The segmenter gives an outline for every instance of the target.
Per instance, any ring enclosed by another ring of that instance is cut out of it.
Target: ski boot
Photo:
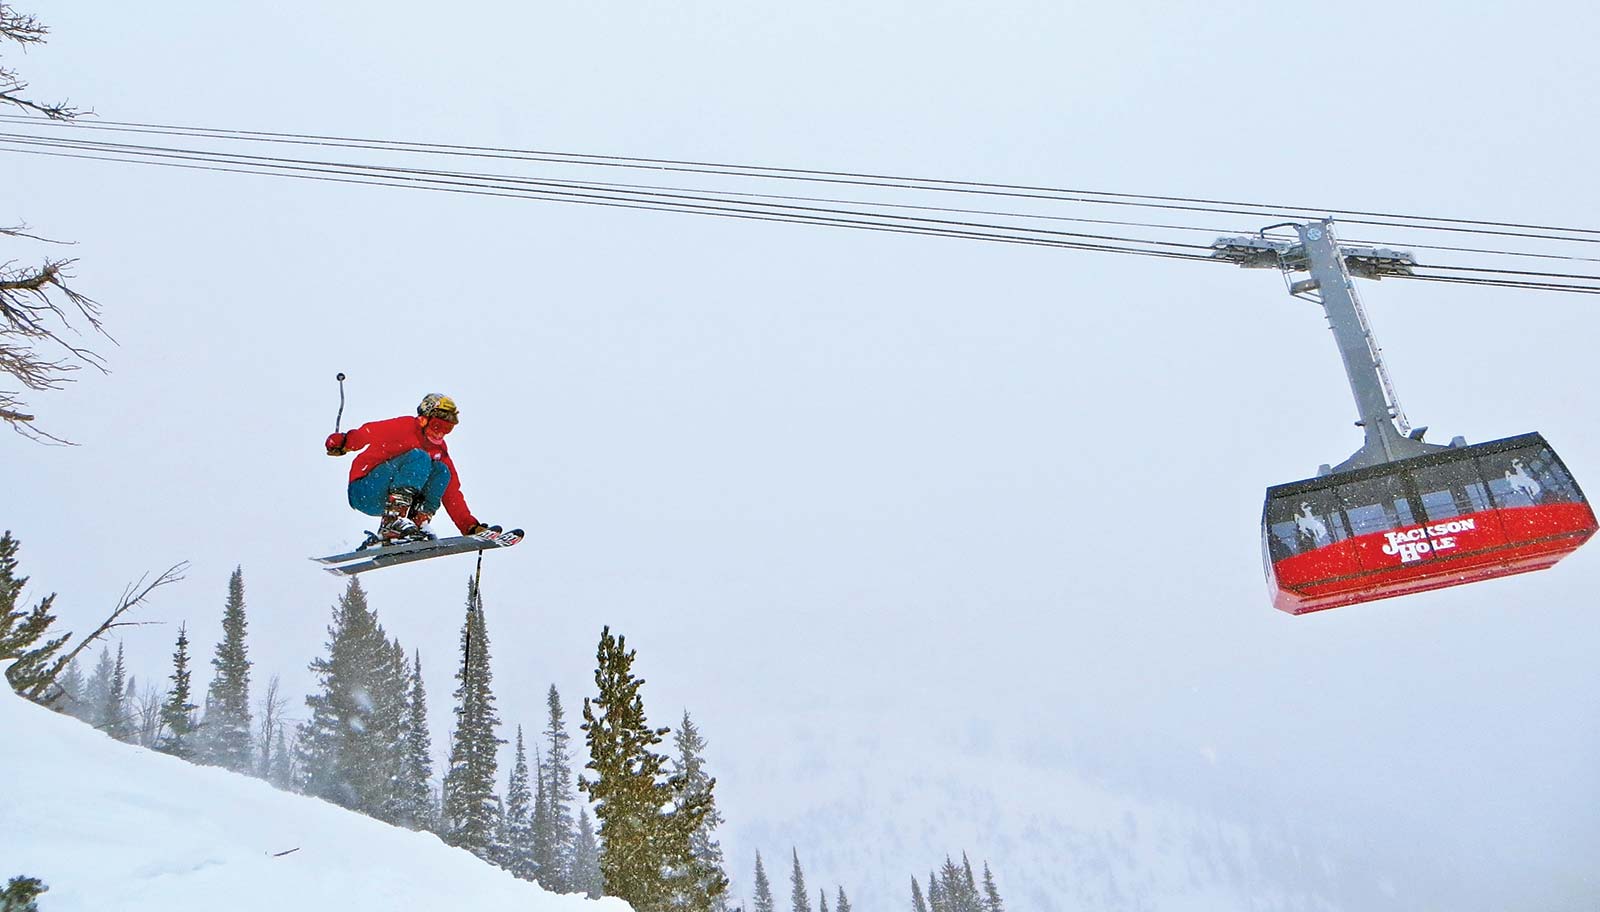
[[[389,492],[377,532],[368,532],[366,540],[358,550],[364,550],[369,547],[401,544],[409,542],[433,540],[436,536],[424,528],[429,515],[421,513],[414,514],[423,521],[418,523],[413,517],[415,505],[421,494],[414,488],[400,487]]]

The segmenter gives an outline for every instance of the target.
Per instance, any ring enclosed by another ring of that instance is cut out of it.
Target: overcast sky
[[[952,750],[976,743],[1140,783],[1175,802],[1340,826],[1413,848],[1440,833],[1463,896],[1539,895],[1593,908],[1600,841],[1594,546],[1545,573],[1294,618],[1272,610],[1262,578],[1259,527],[1262,491],[1346,458],[1361,440],[1326,320],[1269,272],[1112,255],[39,158],[0,153],[1,218],[76,243],[78,286],[105,305],[110,373],[29,398],[45,427],[80,444],[58,449],[0,436],[8,510],[34,597],[55,590],[63,627],[83,631],[104,615],[129,580],[187,559],[188,580],[161,593],[123,637],[139,675],[165,675],[178,620],[209,658],[231,569],[244,566],[257,685],[276,672],[299,704],[341,584],[305,559],[356,542],[364,522],[343,500],[348,463],[321,453],[339,403],[334,373],[348,373],[345,425],[407,413],[431,390],[456,397],[463,420],[450,442],[469,503],[482,519],[529,530],[522,546],[485,559],[484,584],[502,719],[542,728],[544,688],[555,682],[575,723],[604,623],[636,645],[653,722],[699,719],[728,814],[756,818],[791,785],[759,775],[800,728],[895,732]],[[803,4],[391,3],[22,5],[53,27],[49,45],[8,56],[45,100],[65,97],[110,119],[857,171],[1579,226],[1596,225],[1593,40],[1600,18],[1587,4],[1244,5],[883,2]],[[1593,366],[1600,316],[1591,297],[1386,281],[1361,287],[1407,412],[1438,441],[1542,431],[1583,484],[1600,486]],[[423,655],[441,748],[470,558],[453,558],[364,577],[387,630]],[[1198,762],[1224,771],[1241,789],[1223,796],[1176,772]],[[1237,234],[1263,227],[1251,217],[1202,216]],[[909,747],[879,751],[876,763],[910,762]]]

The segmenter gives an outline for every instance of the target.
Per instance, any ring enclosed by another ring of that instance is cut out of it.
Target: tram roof
[[[1418,456],[1342,472],[1338,472],[1271,486],[1266,491],[1268,501],[1281,497],[1290,497],[1336,484],[1353,482],[1402,473],[1408,470],[1449,463],[1481,455],[1537,445],[1549,446],[1539,432],[1529,433],[1465,446],[1445,448]]]

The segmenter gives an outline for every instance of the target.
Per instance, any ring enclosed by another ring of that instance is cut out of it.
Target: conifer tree
[[[40,912],[36,901],[40,895],[48,890],[41,880],[33,877],[19,876],[10,878],[4,890],[0,890],[0,912]]]
[[[999,895],[994,879],[987,862],[984,862],[984,869],[983,883],[984,897],[983,912],[1004,912],[1004,906]]]
[[[276,731],[274,747],[265,778],[274,787],[284,790],[289,790],[293,788],[295,777],[293,754],[286,740],[283,726],[279,726]]]
[[[697,885],[694,894],[712,897],[709,907],[710,912],[725,912],[727,879],[722,849],[714,834],[716,827],[723,823],[723,818],[715,805],[713,794],[715,783],[705,769],[703,752],[707,744],[686,709],[674,739],[677,753],[673,761],[673,776],[684,783],[683,790],[686,800],[707,805],[707,813],[691,836],[691,850],[694,860],[694,870],[685,873]]]
[[[396,790],[399,812],[396,822],[414,830],[431,830],[436,826],[430,783],[432,775],[431,743],[424,685],[421,671],[420,652],[416,652],[410,667],[410,678],[403,729],[399,779]]]
[[[72,659],[57,680],[62,690],[62,699],[57,708],[69,715],[80,719],[84,718],[84,695],[86,680],[77,661]]]
[[[572,891],[583,893],[593,900],[605,895],[604,881],[600,866],[600,851],[592,824],[586,808],[581,807],[573,846],[572,861],[569,871],[569,879]]]
[[[821,888],[819,891],[819,904],[818,908],[819,912],[829,912],[829,909],[827,901],[827,896],[825,888]]]
[[[940,882],[934,873],[930,870],[928,891],[927,896],[930,912],[952,912],[949,907],[945,893]]]
[[[38,692],[60,672],[62,666],[53,659],[70,635],[65,635],[52,639],[44,639],[55,618],[50,612],[56,595],[48,595],[31,609],[24,611],[17,604],[28,578],[16,576],[18,543],[7,530],[0,538],[0,662],[10,659],[15,661],[5,674],[13,688],[20,693]]]
[[[107,645],[102,646],[95,665],[83,690],[83,720],[97,728],[101,727],[105,711],[105,705],[115,667]]]
[[[466,849],[487,860],[491,858],[496,828],[495,816],[499,801],[495,794],[498,745],[504,742],[494,734],[498,719],[491,690],[490,653],[480,594],[475,580],[469,582],[466,619],[462,631],[462,664],[457,676],[459,684],[455,692],[457,724],[452,739],[449,768],[444,778],[444,841]]]
[[[557,688],[552,684],[547,693],[547,723],[544,733],[547,740],[547,748],[539,765],[539,778],[544,798],[544,815],[541,827],[545,846],[539,881],[548,890],[564,893],[579,889],[572,873],[575,835],[571,810],[573,777],[569,744],[570,737],[566,730],[563,710]]]
[[[217,643],[212,663],[214,675],[208,687],[205,702],[205,731],[200,759],[204,762],[237,772],[250,773],[254,768],[251,716],[249,701],[250,664],[245,639],[247,627],[242,569],[237,566],[230,577],[223,615],[223,639]]]
[[[190,672],[188,665],[188,639],[186,635],[186,625],[180,624],[173,661],[172,687],[161,709],[161,720],[163,732],[156,745],[158,751],[187,759],[192,759],[194,747],[192,737],[196,705],[190,702],[191,695]]]
[[[549,796],[544,778],[543,763],[536,750],[535,763],[536,778],[530,818],[529,837],[531,841],[531,853],[537,881],[548,890],[559,892],[554,883],[564,879],[552,851],[553,846],[550,813]]]
[[[841,885],[838,889],[837,900],[835,912],[851,912],[851,906]]]
[[[665,758],[652,750],[670,729],[649,727],[639,691],[644,681],[633,676],[631,668],[636,653],[626,649],[625,637],[612,637],[608,627],[601,632],[595,677],[599,695],[584,700],[583,717],[591,761],[585,765],[596,777],[580,780],[580,788],[590,795],[600,821],[601,861],[606,893],[627,900],[637,912],[661,912],[674,907],[706,908],[712,897],[694,895],[695,884],[681,876],[694,865],[689,839],[711,808],[707,799],[684,795],[682,779],[665,779]]]
[[[347,808],[367,812],[377,797],[373,788],[382,764],[379,753],[395,751],[392,743],[375,744],[373,718],[375,703],[372,690],[378,678],[380,665],[389,663],[387,651],[376,647],[385,640],[358,580],[354,576],[333,610],[326,657],[314,660],[309,667],[319,678],[320,691],[305,698],[312,716],[300,726],[297,746],[302,791]]]
[[[404,757],[403,745],[410,675],[404,650],[398,640],[388,641],[381,626],[376,628],[374,677],[371,685],[372,709],[367,735],[374,749],[374,763],[367,788],[366,812],[387,823],[398,823],[402,814],[400,787]]]
[[[775,899],[771,889],[769,878],[764,869],[762,859],[759,851],[757,851],[754,878],[754,912],[776,912]]]
[[[804,876],[798,859],[797,850],[792,850],[793,856],[793,864],[791,878],[791,904],[792,912],[811,912],[808,893],[805,885]]]
[[[922,892],[921,888],[917,879],[914,876],[911,881],[912,890],[913,912],[931,912]]]
[[[533,827],[533,805],[528,784],[529,774],[522,728],[519,724],[516,735],[514,761],[508,784],[506,799],[505,832],[501,840],[505,847],[506,856],[500,863],[517,878],[530,881],[536,880],[538,870],[534,862]]]
[[[126,693],[127,677],[123,645],[120,641],[97,722],[97,727],[118,740],[127,741],[131,737],[132,727],[129,722]]]

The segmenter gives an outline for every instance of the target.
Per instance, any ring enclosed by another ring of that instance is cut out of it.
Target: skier
[[[459,478],[444,441],[460,422],[457,406],[449,396],[431,392],[422,399],[415,417],[403,416],[367,423],[346,433],[334,433],[326,439],[326,453],[333,457],[364,450],[352,465],[348,491],[349,506],[368,515],[381,517],[378,533],[368,541],[387,544],[436,538],[426,526],[442,504],[464,536],[499,530],[475,519],[461,494]]]

